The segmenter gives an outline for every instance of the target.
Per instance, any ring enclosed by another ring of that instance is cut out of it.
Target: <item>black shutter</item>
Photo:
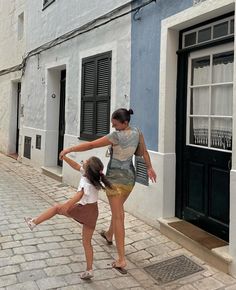
[[[109,133],[110,115],[110,103],[111,69],[111,52],[105,54],[94,56],[83,60],[82,69],[82,83],[81,106],[81,127],[80,138],[87,140],[93,140],[97,138],[105,135]]]

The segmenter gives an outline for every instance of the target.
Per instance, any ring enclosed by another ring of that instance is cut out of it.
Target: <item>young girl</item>
[[[100,189],[111,188],[111,185],[103,174],[103,164],[99,158],[95,157],[91,157],[86,161],[84,162],[82,166],[73,160],[63,155],[63,160],[76,170],[80,171],[82,175],[77,192],[73,197],[63,204],[57,204],[45,211],[39,216],[35,218],[24,218],[31,231],[39,224],[51,218],[57,214],[64,215],[72,218],[82,224],[83,224],[82,237],[83,245],[85,252],[87,267],[86,271],[80,275],[81,279],[89,279],[93,277],[93,272],[92,268],[93,260],[93,250],[91,242],[92,236],[95,228],[98,215],[98,207],[97,203],[98,197],[98,192]]]

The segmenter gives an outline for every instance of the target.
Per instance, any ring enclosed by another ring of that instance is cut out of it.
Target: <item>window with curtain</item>
[[[234,56],[233,51],[229,51],[216,54],[212,54],[200,58],[192,59],[191,67],[191,82],[189,88],[189,138],[189,143],[194,145],[225,150],[232,150],[232,116],[233,94],[233,68]]]
[[[108,53],[101,54],[87,58],[82,60],[82,81],[81,104],[81,123],[80,138],[86,140],[93,140],[103,136],[109,133],[110,125],[110,102],[111,80],[111,52],[106,52]]]

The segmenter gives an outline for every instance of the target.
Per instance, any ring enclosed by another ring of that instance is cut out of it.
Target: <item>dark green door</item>
[[[182,207],[177,209],[177,215],[186,220],[225,240],[229,239],[229,190],[231,159],[232,141],[232,116],[233,94],[233,64],[234,60],[233,47],[233,43],[193,52],[187,55],[182,63],[183,69],[185,65],[186,77],[185,87],[182,92],[178,88],[177,111],[179,106],[182,111],[182,115],[177,114],[178,118],[177,135],[179,130],[182,137],[181,145],[177,145],[177,169],[182,171],[176,175],[182,180],[177,182],[177,190],[180,194],[176,196],[181,198],[181,203],[177,201],[177,206]]]
[[[59,118],[59,122],[58,147],[58,165],[61,166],[62,166],[62,160],[59,159],[59,154],[63,149],[64,142],[65,126],[65,97],[66,79],[66,70],[62,70],[61,72],[60,89],[60,99]]]

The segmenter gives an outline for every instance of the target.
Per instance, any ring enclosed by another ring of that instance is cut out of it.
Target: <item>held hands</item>
[[[67,151],[67,149],[65,149],[61,151],[59,155],[59,159],[62,160],[63,160],[63,157],[70,152]]]
[[[148,169],[147,170],[148,175],[152,182],[156,182],[156,178],[157,178],[156,174],[153,168],[152,167]]]

